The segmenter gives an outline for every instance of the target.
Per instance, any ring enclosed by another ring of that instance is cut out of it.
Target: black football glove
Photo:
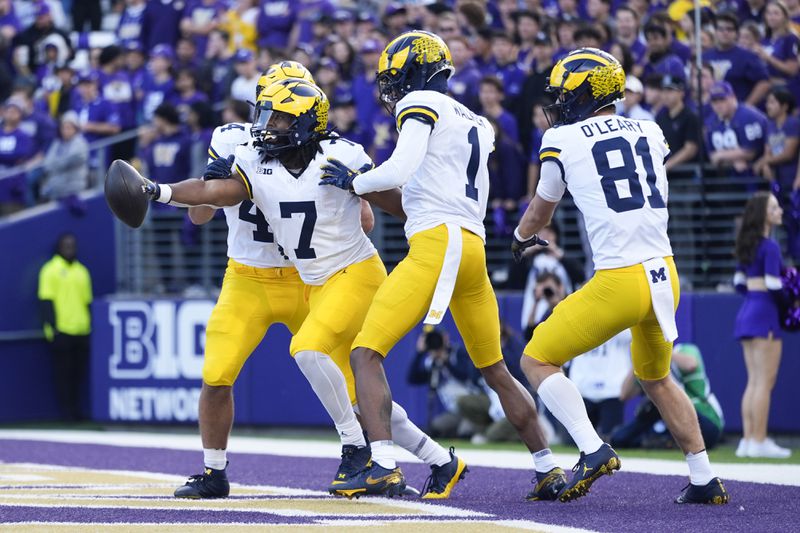
[[[208,164],[204,172],[203,176],[203,180],[224,179],[229,178],[232,174],[232,167],[235,157],[232,153],[226,159],[218,158]]]
[[[332,158],[328,158],[327,163],[321,166],[322,174],[319,185],[332,185],[341,189],[352,192],[353,190],[352,182],[358,175],[372,169],[374,165],[370,163],[363,165],[360,169],[356,170],[350,169],[339,160]]]
[[[511,247],[511,252],[513,257],[516,262],[521,262],[523,258],[523,254],[526,249],[535,245],[547,246],[549,245],[549,241],[539,238],[537,234],[535,234],[528,239],[522,240],[519,235],[519,228],[516,228],[514,232]]]

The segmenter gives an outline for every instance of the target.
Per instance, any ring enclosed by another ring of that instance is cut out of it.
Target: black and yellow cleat
[[[367,466],[371,457],[371,449],[369,445],[360,448],[354,445],[342,445],[341,461],[339,467],[335,476],[328,489],[332,495],[337,486],[344,484],[351,478],[356,475]]]
[[[364,495],[377,495],[391,497],[404,495],[406,486],[405,479],[399,467],[392,470],[384,468],[371,461],[368,466],[343,483],[338,484],[329,492],[337,496],[343,496],[350,499]]]
[[[621,462],[618,456],[610,445],[604,443],[597,451],[587,455],[581,452],[579,461],[573,468],[574,474],[572,478],[561,491],[558,498],[562,502],[571,501],[586,495],[593,483],[603,475],[611,475],[620,468]]]
[[[528,494],[526,499],[530,501],[553,501],[557,499],[561,491],[567,484],[567,478],[563,469],[557,467],[545,473],[536,472],[536,477],[532,480],[535,485],[533,489]]]
[[[689,484],[675,500],[675,503],[682,504],[704,504],[721,505],[729,503],[730,497],[720,478],[715,477],[708,484],[701,486]]]
[[[451,461],[441,466],[431,466],[431,474],[424,485],[421,498],[424,499],[448,499],[452,490],[458,481],[462,480],[469,471],[464,461],[455,455],[453,446],[449,450]]]
[[[191,476],[183,486],[177,488],[174,493],[175,498],[202,499],[225,498],[229,496],[230,488],[225,469],[218,470],[209,468],[206,468],[202,474]]]

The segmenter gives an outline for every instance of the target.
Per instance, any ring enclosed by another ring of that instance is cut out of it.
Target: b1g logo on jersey
[[[109,321],[113,330],[113,351],[109,360],[109,376],[113,379],[199,379],[202,375],[203,354],[205,341],[205,327],[214,305],[209,301],[166,301],[138,301],[112,302],[109,306]]]

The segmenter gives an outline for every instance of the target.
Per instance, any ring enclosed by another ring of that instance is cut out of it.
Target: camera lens
[[[554,290],[550,287],[545,287],[542,292],[543,292],[543,296],[548,299],[552,298],[555,294]]]

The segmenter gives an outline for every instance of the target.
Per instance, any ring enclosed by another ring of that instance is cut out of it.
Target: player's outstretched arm
[[[217,210],[213,207],[207,206],[193,206],[188,209],[189,217],[193,224],[198,225],[203,225],[212,220]]]
[[[399,187],[385,191],[367,193],[361,196],[362,199],[377,207],[404,222],[407,218],[402,206],[402,193]]]
[[[206,181],[199,179],[189,179],[178,183],[161,185],[148,181],[143,187],[144,192],[154,200],[163,203],[180,206],[205,206],[222,207],[235,205],[249,198],[248,197],[247,189],[240,179],[230,179]]]

